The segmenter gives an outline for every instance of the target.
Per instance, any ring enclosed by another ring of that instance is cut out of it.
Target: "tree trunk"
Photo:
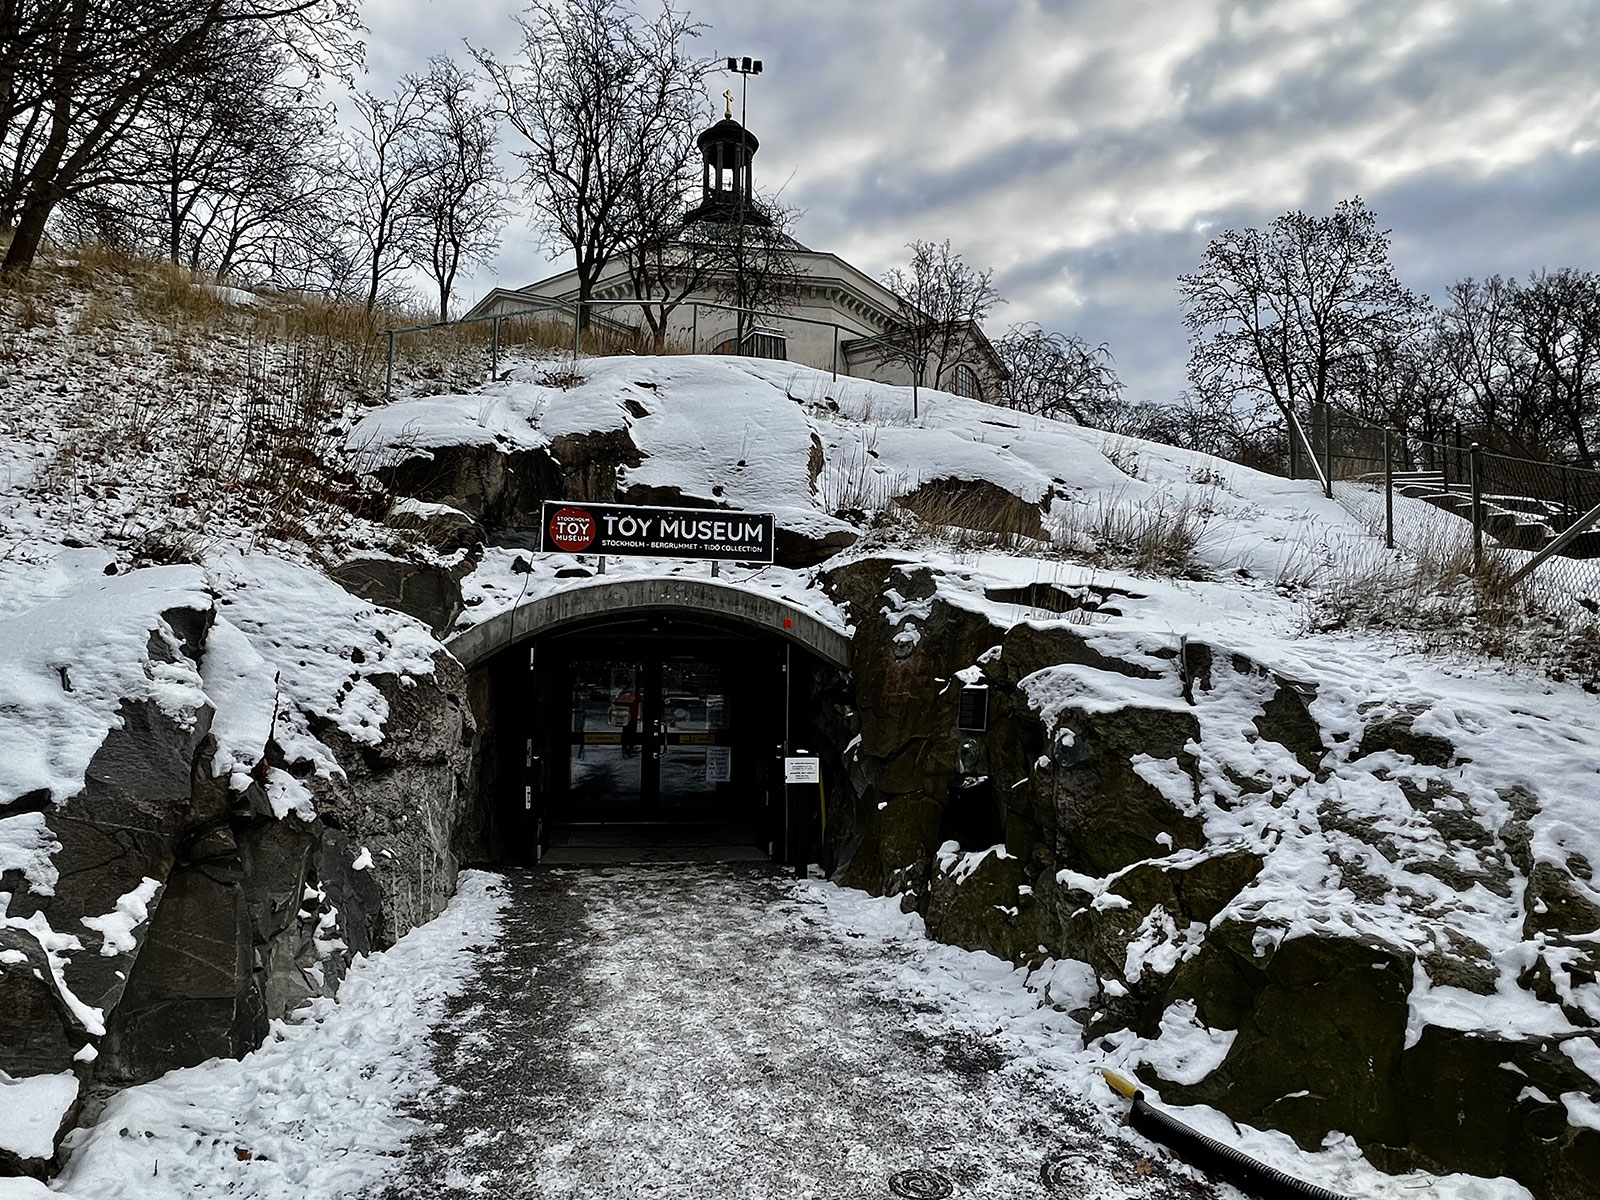
[[[36,198],[24,204],[4,260],[0,265],[0,273],[28,270],[32,265],[41,245],[47,222],[54,207],[54,202]]]

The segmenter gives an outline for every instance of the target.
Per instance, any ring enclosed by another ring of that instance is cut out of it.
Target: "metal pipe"
[[[1600,521],[1600,504],[1578,518],[1515,573],[1508,582],[1514,585],[1528,575],[1538,566],[1551,557],[1559,553],[1576,538]]]
[[[500,319],[497,315],[492,322],[491,355],[491,380],[498,379],[498,357],[500,333]]]
[[[1474,570],[1481,569],[1483,556],[1482,472],[1481,445],[1474,441],[1470,446],[1469,455],[1469,469],[1471,500],[1471,514],[1473,530]]]
[[[1291,408],[1286,406],[1283,411],[1289,424],[1292,443],[1296,439],[1303,450],[1307,459],[1323,485],[1325,491],[1331,494],[1331,485],[1323,474],[1322,469],[1309,438]]]
[[[581,356],[581,316],[583,303],[581,299],[574,301],[574,361]]]
[[[1394,532],[1394,492],[1392,442],[1392,430],[1384,429],[1385,485],[1385,513],[1386,547],[1391,550],[1395,547]]]
[[[832,375],[832,378],[836,383],[838,376],[839,326],[833,325]]]
[[[1182,1159],[1200,1170],[1222,1178],[1246,1193],[1267,1200],[1346,1200],[1340,1194],[1306,1182],[1253,1159],[1238,1149],[1191,1129],[1167,1113],[1150,1105],[1137,1085],[1104,1068],[1102,1074],[1113,1089],[1133,1101],[1128,1124],[1139,1133],[1178,1152]]]
[[[387,336],[386,371],[385,376],[384,397],[386,401],[392,398],[392,382],[395,342],[395,331],[389,330]]]
[[[1332,405],[1324,401],[1323,408],[1323,445],[1324,463],[1323,480],[1325,496],[1330,499],[1333,497],[1332,480],[1333,460],[1332,433]]]

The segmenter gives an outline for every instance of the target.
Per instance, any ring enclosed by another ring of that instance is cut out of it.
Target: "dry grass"
[[[1208,573],[1198,553],[1210,538],[1216,510],[1208,498],[1197,498],[1188,492],[1163,490],[1134,500],[1121,490],[1101,493],[1088,502],[1069,506],[1053,524],[1051,540],[1059,550],[1101,566],[1148,574],[1200,579]]]
[[[1140,478],[1140,458],[1136,444],[1123,436],[1112,436],[1103,441],[1100,448],[1103,455],[1110,463],[1125,475],[1132,479]]]
[[[377,318],[357,307],[297,296],[276,296],[236,305],[208,279],[169,264],[144,262],[102,247],[84,246],[71,259],[50,261],[0,294],[0,353],[22,354],[33,383],[11,392],[16,420],[48,423],[54,452],[34,483],[40,495],[63,505],[66,518],[96,521],[99,535],[125,543],[135,561],[179,561],[230,532],[258,539],[300,541],[316,551],[344,537],[363,519],[381,515],[388,501],[344,440],[354,412],[382,383],[383,357],[374,330]],[[69,317],[30,328],[23,302],[28,297]]]
[[[859,524],[866,523],[876,514],[886,511],[900,498],[913,489],[907,473],[890,471],[880,465],[878,450],[880,427],[872,426],[864,430],[859,440],[851,444],[842,466],[824,474],[819,482],[818,500],[825,509],[836,516]]]
[[[429,393],[485,382],[493,365],[503,369],[520,360],[540,360],[574,352],[574,332],[571,314],[554,309],[549,313],[503,317],[499,324],[498,360],[495,364],[493,323],[485,320],[433,327],[424,313],[385,312],[372,328],[380,359],[386,352],[385,330],[426,326],[395,335],[395,390]],[[646,331],[621,330],[596,320],[581,335],[581,352],[588,356],[689,354],[689,347],[670,341],[657,345]]]
[[[1000,549],[1019,551],[1040,545],[1046,541],[1038,504],[1028,502],[989,481],[941,478],[925,481],[898,499],[898,506],[912,515],[928,534],[946,540],[957,550]]]
[[[1430,653],[1450,653],[1541,671],[1556,680],[1575,679],[1589,691],[1600,691],[1600,625],[1593,611],[1572,605],[1569,596],[1554,594],[1535,578],[1511,582],[1522,558],[1489,548],[1476,563],[1470,528],[1440,523],[1424,528],[1400,551],[1386,551],[1378,539],[1302,558],[1285,571],[1279,588],[1302,599],[1304,632],[1325,633],[1349,630],[1388,635],[1401,645]]]

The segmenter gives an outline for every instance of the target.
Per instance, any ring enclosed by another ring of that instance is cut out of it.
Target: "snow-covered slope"
[[[1070,708],[1186,705],[1174,657],[1188,641],[1220,646],[1317,688],[1311,714],[1329,740],[1316,770],[1251,734],[1264,683],[1224,675],[1201,713],[1203,797],[1181,796],[1214,843],[1247,847],[1264,865],[1233,913],[1293,934],[1358,933],[1425,954],[1470,938],[1493,971],[1486,991],[1415,978],[1407,1002],[1416,1025],[1560,1039],[1582,1071],[1600,1070],[1585,1021],[1600,1021],[1600,985],[1584,982],[1576,944],[1525,933],[1533,903],[1523,888],[1455,887],[1406,863],[1449,861],[1463,878],[1489,871],[1481,856],[1444,836],[1400,787],[1449,785],[1436,795],[1497,838],[1513,820],[1526,824],[1530,859],[1568,871],[1600,861],[1600,711],[1579,683],[1432,646],[1430,632],[1317,631],[1320,598],[1400,560],[1315,487],[1186,452],[924,390],[914,414],[910,392],[781,363],[710,357],[583,359],[573,372],[530,361],[478,389],[367,406],[346,392],[315,417],[320,449],[354,478],[375,467],[461,450],[555,457],[610,437],[616,495],[775,512],[781,528],[838,552],[819,565],[725,566],[722,582],[786,598],[843,632],[880,613],[853,611],[823,579],[851,563],[888,555],[931,571],[939,601],[1007,629],[1083,629],[1096,653],[1149,667],[1146,676],[1053,663],[1023,685],[1046,725]],[[371,747],[390,712],[377,676],[425,677],[440,647],[417,620],[351,597],[321,572],[353,552],[408,557],[458,578],[464,601],[457,631],[572,583],[568,557],[530,554],[531,529],[494,530],[491,545],[447,553],[401,537],[360,500],[381,494],[368,477],[286,526],[271,522],[264,488],[232,459],[207,458],[204,434],[250,428],[247,379],[220,359],[245,352],[239,329],[225,329],[200,364],[223,380],[209,391],[154,325],[95,326],[81,297],[62,306],[51,329],[14,334],[40,355],[0,382],[0,870],[43,896],[58,883],[41,805],[70,803],[125,701],[150,702],[180,720],[208,720],[216,745],[211,771],[239,791],[264,778],[273,816],[295,822],[315,815],[309,781],[338,774],[331,741]],[[1153,1036],[1126,1036],[1108,1052],[1124,1065],[1156,1064],[1172,1079],[1198,1078],[1221,1060],[1223,1036],[1173,1010]],[[1400,752],[1356,756],[1364,729],[1403,713],[1410,730],[1448,742],[1455,761],[1426,769]],[[1203,934],[1154,922],[1129,953],[1125,973],[1171,969]],[[1012,980],[1068,1007],[1090,987],[1078,965],[1055,963]],[[1061,613],[1026,599],[1046,589],[1118,592],[1104,611]],[[56,962],[96,952],[5,908],[0,922],[35,933]],[[627,558],[609,563],[611,575],[704,574],[706,565]],[[211,626],[198,664],[180,653],[176,613],[202,613]],[[1573,1125],[1600,1131],[1600,1109],[1579,1090],[1561,1097]],[[1560,971],[1540,995],[1520,983],[1540,958]],[[1164,761],[1138,764],[1153,787],[1181,784]],[[232,397],[229,418],[204,427],[207,394]],[[127,905],[85,917],[138,924],[137,889]],[[909,636],[924,601],[908,601],[895,617]],[[1071,885],[1112,896],[1115,879],[1082,877]],[[92,329],[105,354],[72,343],[72,329]],[[191,490],[210,471],[241,489]],[[296,772],[261,760],[268,738]],[[1505,798],[1521,790],[1539,798],[1526,813]],[[1014,501],[995,528],[996,492]],[[948,874],[978,866],[951,856]],[[1518,1196],[1509,1182],[1481,1195]],[[1580,879],[1578,899],[1600,902]]]

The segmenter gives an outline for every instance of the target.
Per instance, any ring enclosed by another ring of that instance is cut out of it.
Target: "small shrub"
[[[538,374],[537,381],[539,385],[565,391],[581,386],[587,378],[577,370],[575,361],[560,366],[551,368]]]

